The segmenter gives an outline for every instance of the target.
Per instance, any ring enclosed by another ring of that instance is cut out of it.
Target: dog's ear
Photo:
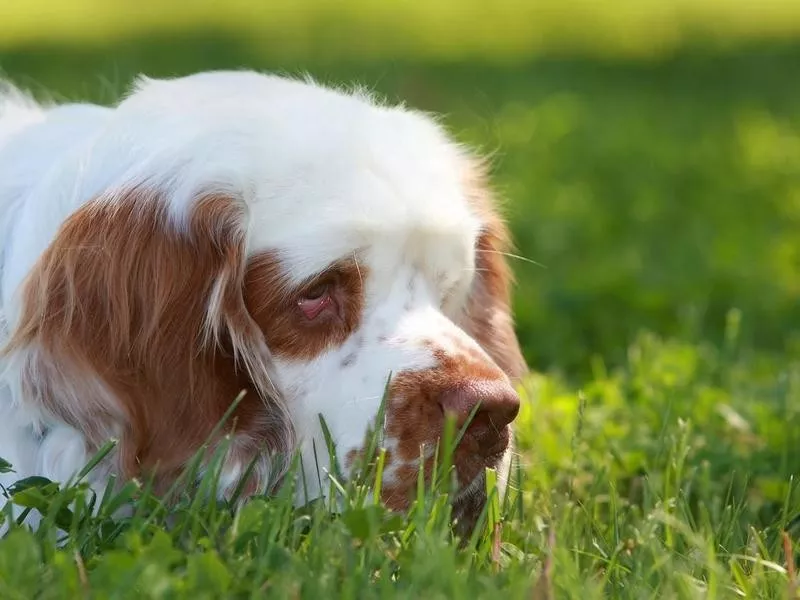
[[[466,188],[470,203],[481,221],[482,227],[476,246],[476,272],[461,326],[474,338],[514,382],[519,381],[528,370],[514,328],[511,304],[512,273],[506,259],[510,248],[510,236],[507,226],[500,216],[495,198],[488,183],[486,168],[482,162],[473,159],[466,171]]]
[[[231,198],[214,194],[198,199],[183,220],[176,220],[159,194],[137,189],[103,196],[82,207],[65,222],[28,277],[21,291],[21,317],[4,352],[17,364],[23,401],[82,433],[90,451],[111,437],[119,438],[118,468],[125,477],[149,474],[169,479],[208,441],[212,450],[216,441],[208,439],[242,391],[244,396],[221,431],[232,434],[226,474],[237,478],[255,457],[288,450],[290,429],[286,414],[269,381],[268,355],[261,332],[248,314],[243,296],[246,265],[243,217],[239,203]],[[252,486],[264,485],[271,469],[267,460],[256,464]]]

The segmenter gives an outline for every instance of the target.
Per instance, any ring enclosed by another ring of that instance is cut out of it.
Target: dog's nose
[[[443,411],[455,415],[457,427],[462,428],[469,418],[474,412],[474,416],[467,429],[467,434],[476,439],[480,445],[490,444],[497,439],[505,429],[516,417],[519,411],[520,401],[518,394],[508,381],[500,380],[480,380],[467,382],[445,391],[439,398],[439,403]]]

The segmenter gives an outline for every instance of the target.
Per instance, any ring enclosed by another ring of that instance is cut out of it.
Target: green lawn
[[[394,16],[365,3],[349,0],[338,13],[328,2],[304,0],[303,10],[248,13],[249,3],[234,0],[223,14],[207,2],[158,6],[146,0],[117,10],[110,1],[31,2],[0,6],[0,71],[44,97],[114,101],[135,72],[169,76],[201,69],[246,67],[310,72],[324,81],[360,81],[394,99],[443,114],[457,137],[491,152],[518,246],[516,306],[521,340],[535,373],[526,384],[518,429],[520,485],[502,508],[501,546],[487,525],[462,549],[452,542],[444,502],[430,489],[407,518],[397,519],[363,503],[360,489],[347,489],[343,513],[332,519],[324,506],[294,513],[284,498],[252,502],[238,515],[190,494],[167,516],[145,491],[128,487],[121,498],[105,498],[108,508],[134,494],[139,512],[127,521],[58,510],[63,501],[85,495],[80,487],[58,492],[41,482],[15,499],[48,507],[49,523],[36,535],[18,529],[0,543],[0,598],[400,597],[669,598],[796,598],[792,570],[800,534],[788,525],[800,511],[800,368],[800,36],[800,4],[702,1],[648,4],[650,13],[620,1],[588,13],[580,4],[502,2],[503,10],[481,19],[475,1],[461,14],[452,2],[406,3]],[[56,521],[73,531],[62,550],[51,544]],[[166,533],[161,530],[167,517],[177,524]]]

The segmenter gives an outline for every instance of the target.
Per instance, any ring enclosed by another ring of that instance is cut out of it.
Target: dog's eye
[[[326,283],[315,286],[304,293],[303,297],[298,300],[298,306],[306,318],[313,320],[325,311],[335,307],[335,303],[331,294],[330,285]]]

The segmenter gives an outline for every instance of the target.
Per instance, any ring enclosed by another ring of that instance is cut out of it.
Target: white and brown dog
[[[199,449],[242,390],[246,392],[225,431],[232,440],[222,474],[222,495],[242,483],[249,493],[260,493],[281,476],[286,463],[275,458],[299,451],[306,467],[327,458],[319,417],[324,416],[340,458],[339,471],[348,473],[377,414],[390,373],[382,445],[388,450],[382,499],[393,509],[405,509],[416,484],[421,451],[430,463],[448,411],[462,421],[477,411],[454,456],[461,501],[473,504],[485,466],[501,468],[510,453],[510,426],[520,406],[513,384],[526,371],[511,319],[506,251],[507,231],[497,213],[479,159],[451,140],[431,118],[405,108],[380,105],[362,92],[345,93],[306,82],[247,72],[210,72],[172,80],[140,79],[126,98],[113,108],[79,104],[43,107],[8,85],[0,91],[0,312],[3,352],[0,385],[0,455],[15,467],[0,483],[34,474],[66,482],[109,437],[119,440],[117,449],[92,481],[101,488],[110,470],[125,478],[148,475],[168,483]],[[301,486],[312,495],[323,495],[316,472]],[[256,461],[247,482],[240,482],[247,466]]]

